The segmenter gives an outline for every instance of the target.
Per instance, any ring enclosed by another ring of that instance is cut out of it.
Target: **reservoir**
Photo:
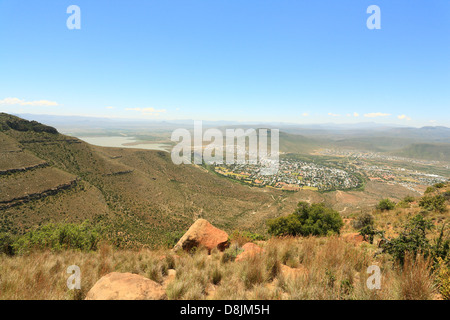
[[[158,143],[154,143],[142,141],[137,141],[134,137],[114,136],[109,136],[107,137],[77,137],[81,140],[93,145],[105,147],[131,148],[151,150],[157,150],[169,152],[171,148],[171,144]]]

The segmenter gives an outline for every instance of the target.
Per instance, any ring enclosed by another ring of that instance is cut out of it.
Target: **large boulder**
[[[263,252],[263,249],[257,245],[253,243],[250,242],[243,245],[242,248],[244,251],[238,255],[237,256],[235,260],[235,261],[239,261],[244,260],[251,257],[261,253]]]
[[[224,231],[217,228],[210,224],[207,220],[203,219],[198,219],[189,229],[182,237],[178,242],[173,249],[176,250],[182,249],[188,251],[195,247],[202,246],[206,248],[210,252],[213,248],[217,248],[222,252],[228,245],[228,234]]]
[[[165,291],[161,285],[149,279],[139,275],[130,273],[123,273],[113,272],[104,276],[99,280],[96,283],[87,294],[86,300],[162,300],[166,299]]]

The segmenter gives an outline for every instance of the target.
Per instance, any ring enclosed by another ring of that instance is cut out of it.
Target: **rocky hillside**
[[[255,188],[241,184],[194,165],[174,165],[168,152],[121,148],[107,148],[90,145],[76,138],[60,134],[56,129],[33,121],[28,121],[1,112],[0,117],[0,232],[21,234],[37,226],[52,222],[80,222],[87,219],[107,226],[117,239],[119,246],[139,246],[143,244],[154,246],[164,245],[187,230],[192,223],[199,218],[204,218],[228,232],[238,229],[261,233],[267,232],[266,221],[270,218],[291,214],[299,201],[314,203],[323,202],[337,210],[346,218],[364,211],[371,211],[380,199],[388,197],[398,201],[412,193],[407,189],[369,181],[364,192],[359,191],[318,193],[308,190],[293,193],[267,188]]]
[[[267,217],[282,214],[285,209],[281,204],[282,192],[248,188],[193,165],[176,166],[172,162],[169,153],[158,151],[95,147],[75,138],[59,134],[56,129],[38,123],[25,120],[3,113],[0,118],[0,232],[22,233],[36,226],[49,222],[80,222],[86,219],[103,222],[118,234],[123,245],[145,244],[156,245],[165,243],[174,233],[183,232],[198,218],[206,218],[222,228],[231,231],[238,227],[263,229]],[[260,209],[260,214],[254,215]]]

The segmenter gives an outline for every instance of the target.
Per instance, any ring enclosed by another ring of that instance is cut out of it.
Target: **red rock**
[[[113,272],[104,276],[99,280],[96,283],[87,294],[86,300],[164,300],[166,297],[165,291],[161,285],[149,279],[139,275],[130,273],[123,273]]]
[[[210,224],[207,220],[203,219],[198,219],[189,229],[172,249],[177,250],[182,249],[188,251],[195,247],[203,246],[210,252],[213,248],[217,248],[222,252],[228,245],[228,234],[224,231],[217,228]]]
[[[244,251],[238,255],[237,256],[235,260],[236,261],[240,261],[245,260],[245,259],[260,253],[263,252],[263,249],[257,245],[253,243],[249,242],[249,243],[244,244],[242,248]]]

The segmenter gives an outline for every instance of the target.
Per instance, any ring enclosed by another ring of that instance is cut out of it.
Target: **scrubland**
[[[306,238],[274,238],[267,241],[257,243],[265,250],[243,261],[235,261],[226,254],[214,249],[209,256],[201,247],[192,252],[174,252],[170,250],[117,250],[106,244],[101,244],[97,251],[85,252],[73,250],[51,251],[38,251],[23,255],[9,257],[5,255],[0,256],[0,299],[83,299],[91,287],[104,275],[112,271],[137,273],[164,285],[168,299],[435,299],[440,298],[436,281],[436,275],[430,268],[430,262],[419,255],[416,257],[408,256],[403,266],[394,264],[385,253],[374,257],[376,249],[373,245],[348,243],[337,237],[308,237]],[[81,272],[81,290],[71,290],[67,289],[67,279],[71,275],[65,272],[70,265],[79,265]],[[366,283],[371,274],[367,273],[367,268],[371,265],[378,265],[381,271],[381,289],[371,289],[367,287]],[[176,270],[176,278],[167,277],[170,269]]]

